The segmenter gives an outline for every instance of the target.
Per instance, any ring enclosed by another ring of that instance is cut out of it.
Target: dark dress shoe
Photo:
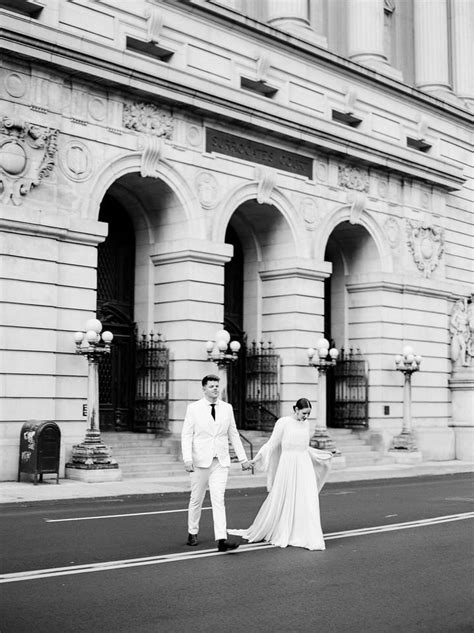
[[[224,552],[234,550],[238,548],[240,544],[233,542],[231,542],[225,539],[220,539],[222,540],[218,540],[218,551],[220,552]]]
[[[195,546],[198,545],[198,540],[197,535],[188,533],[187,545],[191,546]]]

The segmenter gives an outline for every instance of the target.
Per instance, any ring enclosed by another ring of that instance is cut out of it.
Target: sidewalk
[[[85,483],[62,478],[58,486],[55,482],[55,476],[45,474],[43,483],[34,484],[26,480],[19,482],[0,482],[0,503],[29,503],[78,499],[107,498],[150,495],[159,495],[170,493],[188,492],[190,488],[188,475],[141,479],[128,479],[118,482],[96,483]],[[424,476],[429,475],[442,475],[460,473],[473,473],[474,463],[454,460],[439,462],[424,462],[418,465],[388,464],[347,468],[331,471],[328,483]],[[242,472],[239,465],[232,464],[227,489],[240,489],[266,487],[266,475],[258,474],[251,475]]]

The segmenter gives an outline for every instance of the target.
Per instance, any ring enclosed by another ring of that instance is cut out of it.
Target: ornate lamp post
[[[218,367],[221,386],[221,396],[224,401],[227,397],[227,367],[237,360],[241,345],[238,341],[230,341],[230,335],[224,328],[216,333],[214,339],[206,342],[207,357],[208,361],[216,363]]]
[[[98,366],[101,359],[105,354],[110,354],[113,334],[107,331],[102,333],[102,323],[96,319],[89,319],[85,326],[85,332],[75,332],[74,337],[76,348],[76,353],[87,357],[88,365],[87,428],[84,441],[80,444],[73,446],[70,462],[66,464],[66,477],[92,482],[121,480],[121,473],[117,461],[112,458],[111,451],[102,441],[100,433],[99,418],[99,405]]]
[[[334,441],[328,433],[326,421],[327,416],[326,403],[326,375],[328,368],[336,365],[337,359],[339,352],[336,348],[330,348],[330,343],[326,338],[320,338],[316,345],[316,349],[312,348],[308,348],[307,352],[308,360],[308,364],[316,368],[318,372],[318,413],[316,427],[313,435],[311,439],[311,446],[323,450],[328,450],[338,457],[341,454]]]
[[[411,452],[418,451],[412,428],[411,409],[411,377],[413,373],[419,371],[422,357],[415,354],[412,346],[405,346],[402,351],[402,355],[396,355],[395,358],[396,369],[404,374],[403,411],[403,425],[401,433],[393,438],[391,450],[399,450]]]

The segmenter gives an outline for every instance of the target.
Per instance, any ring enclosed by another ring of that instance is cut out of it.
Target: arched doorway
[[[364,339],[361,335],[364,316],[364,308],[351,305],[346,284],[351,275],[359,275],[377,270],[380,264],[380,260],[374,240],[364,227],[346,221],[340,223],[333,231],[328,241],[325,252],[325,260],[332,263],[332,276],[325,280],[324,315],[324,335],[340,352],[336,366],[327,371],[327,427],[359,429],[368,428],[368,366],[365,356]]]
[[[111,194],[106,194],[100,207],[99,220],[108,224],[109,228],[107,238],[98,248],[97,281],[97,314],[104,327],[115,334],[110,356],[106,356],[99,366],[99,412],[101,429],[105,431],[125,431],[132,430],[135,389],[135,363],[134,359],[135,345],[134,304],[135,248],[135,238],[134,229],[129,217],[118,201]]]
[[[233,406],[237,427],[242,428],[243,418],[245,411],[246,379],[246,339],[243,326],[244,280],[244,255],[242,245],[235,229],[230,224],[226,231],[225,242],[233,245],[234,250],[232,259],[225,264],[224,277],[224,326],[230,334],[232,339],[241,342],[241,349],[238,359],[229,367],[228,374],[227,396],[229,401]]]

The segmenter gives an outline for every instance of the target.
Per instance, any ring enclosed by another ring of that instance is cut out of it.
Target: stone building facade
[[[85,431],[86,362],[74,354],[73,333],[98,311],[98,285],[107,286],[107,254],[101,248],[113,234],[120,264],[117,311],[141,332],[162,332],[169,349],[169,430],[180,430],[186,403],[200,396],[199,378],[209,371],[204,344],[225,322],[225,290],[228,282],[241,299],[240,327],[249,340],[271,340],[281,360],[280,389],[282,413],[301,395],[316,399],[316,373],[307,363],[306,349],[325,333],[340,347],[360,349],[368,363],[368,425],[386,449],[402,424],[402,381],[392,358],[410,343],[423,358],[421,371],[414,376],[412,416],[424,459],[472,459],[473,341],[473,142],[474,77],[472,71],[474,4],[468,0],[267,0],[256,3],[245,0],[0,0],[2,62],[0,72],[1,332],[0,480],[16,478],[20,429],[26,419],[55,420],[62,430],[62,465]],[[241,268],[239,286],[228,267],[238,249]]]

